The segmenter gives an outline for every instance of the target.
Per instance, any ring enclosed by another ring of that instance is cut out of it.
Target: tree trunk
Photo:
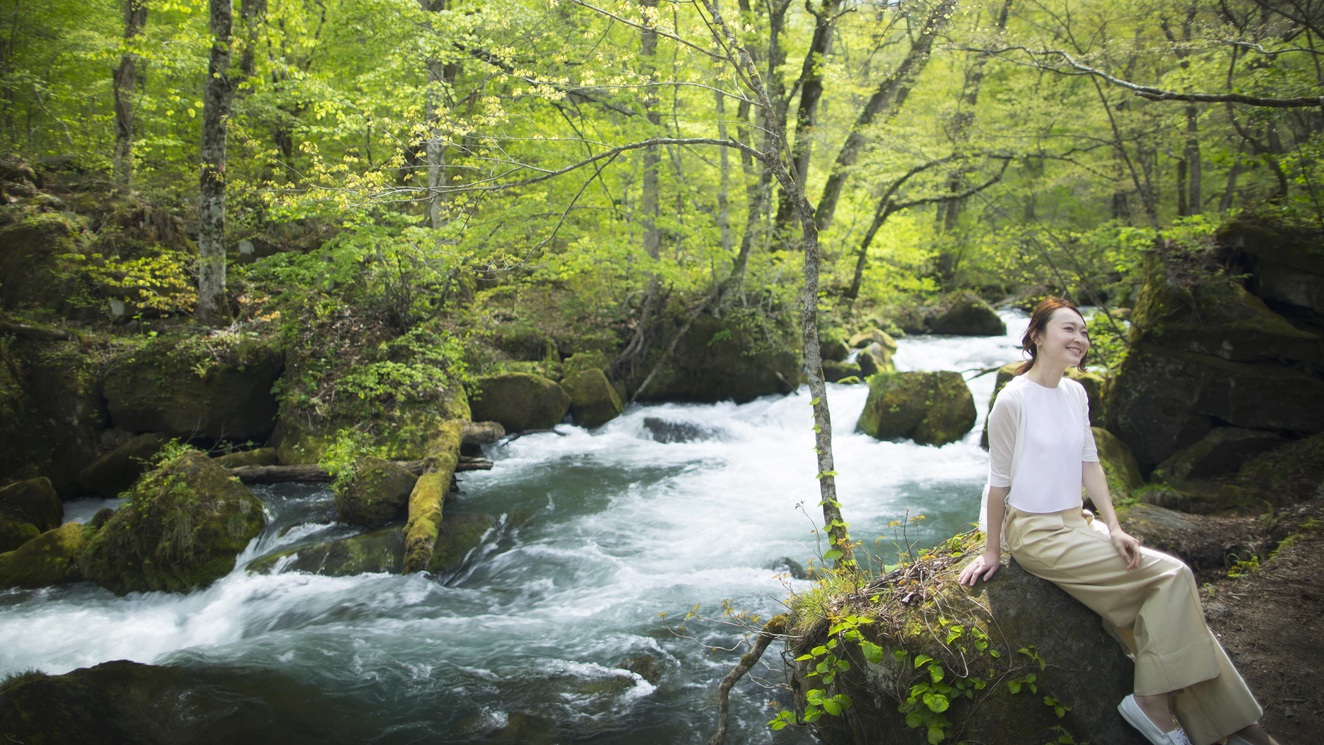
[[[887,117],[897,112],[908,96],[915,80],[927,63],[933,42],[956,4],[956,0],[941,0],[931,11],[905,58],[891,75],[881,81],[859,114],[839,152],[831,169],[814,217],[820,231],[826,231],[830,226],[850,168],[863,150],[867,130],[880,116]]]
[[[809,164],[819,104],[823,91],[823,70],[830,47],[841,0],[821,0],[816,9],[811,0],[805,5],[815,18],[815,27],[810,47],[805,57],[797,86],[801,92],[795,120],[795,137],[791,150],[790,177],[794,179],[803,193],[809,171]],[[783,189],[775,221],[778,232],[784,232],[796,217],[794,199]]]
[[[765,152],[765,165],[775,176],[801,224],[804,259],[804,282],[802,292],[802,337],[805,367],[813,414],[820,501],[831,548],[824,558],[840,568],[856,567],[850,536],[837,499],[831,421],[822,366],[821,348],[818,333],[819,245],[812,207],[785,160],[786,136],[784,128],[769,127],[766,131],[770,146]],[[773,104],[751,59],[711,0],[701,0],[712,18],[717,31],[738,56],[737,63],[741,66],[758,102],[771,111]]]
[[[658,172],[660,161],[658,145],[649,145],[643,152],[643,190],[641,206],[643,231],[643,246],[648,256],[655,260],[660,257],[660,232],[657,224],[660,206]],[[651,131],[650,137],[656,136],[661,123],[661,115],[657,108],[655,56],[658,36],[653,24],[658,0],[639,0],[644,10],[645,23],[641,33],[641,59],[644,77],[648,86],[643,101]],[[656,280],[649,290],[650,296],[656,292]]]
[[[115,116],[115,145],[113,159],[114,181],[117,188],[123,191],[131,191],[133,175],[133,132],[134,98],[136,85],[136,70],[139,56],[127,48],[113,74],[113,85]],[[146,0],[124,0],[124,38],[126,47],[130,47],[145,25],[147,14]]]
[[[230,315],[225,296],[226,282],[226,255],[225,250],[227,125],[234,89],[230,73],[233,15],[232,0],[209,0],[210,28],[213,38],[207,78],[204,85],[199,211],[200,215],[197,320],[204,325],[215,327],[229,323]]]

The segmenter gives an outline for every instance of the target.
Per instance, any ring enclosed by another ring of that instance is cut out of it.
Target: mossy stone
[[[561,384],[571,400],[570,412],[574,421],[581,426],[588,428],[598,427],[618,417],[624,411],[624,405],[612,384],[602,370],[597,368],[590,368],[567,375]]]
[[[1114,435],[1101,427],[1093,427],[1092,431],[1100,461],[1105,473],[1110,495],[1115,504],[1131,500],[1136,490],[1144,486],[1145,481],[1134,456],[1122,441]]]
[[[1284,439],[1275,432],[1228,427],[1222,427],[1214,430],[1196,443],[1170,456],[1156,467],[1153,476],[1155,480],[1173,483],[1210,477],[1237,470],[1242,465],[1255,456],[1273,449],[1285,443]]]
[[[130,488],[140,475],[149,470],[157,453],[166,442],[167,438],[159,433],[146,433],[132,438],[97,458],[79,473],[80,490],[86,494],[96,494],[113,499]]]
[[[336,495],[337,512],[339,520],[346,523],[371,528],[381,527],[392,521],[405,518],[410,494],[417,481],[418,477],[392,462],[373,457],[364,457],[357,462],[355,475],[344,490]]]
[[[82,558],[83,575],[117,593],[161,590],[183,592],[207,585],[231,572],[236,557],[261,530],[266,521],[260,501],[242,484],[200,452],[189,451],[140,479],[132,489],[128,500],[92,538]]]
[[[495,421],[511,432],[550,429],[560,422],[570,410],[571,399],[564,389],[553,380],[537,375],[522,373],[510,373],[481,378],[475,384],[475,391],[471,400],[472,417],[476,421]]]
[[[960,440],[974,425],[976,414],[972,393],[960,373],[946,371],[932,372],[883,372],[868,378],[869,394],[855,429],[882,440],[907,438],[924,445],[941,445]]]
[[[404,540],[401,526],[394,526],[359,535],[318,544],[294,548],[264,557],[249,564],[246,568],[248,572],[264,572],[288,557],[295,557],[284,566],[285,570],[330,576],[350,576],[366,573],[401,573],[404,549]]]
[[[273,466],[279,463],[278,453],[275,448],[268,447],[232,452],[212,459],[218,464],[226,469],[251,466]]]
[[[824,380],[830,383],[840,382],[844,379],[853,377],[857,379],[862,375],[860,364],[825,359],[822,364]]]
[[[688,332],[679,338],[672,353],[663,360],[664,350],[660,348],[650,355],[641,369],[655,373],[648,387],[635,393],[638,400],[712,402],[727,400],[743,403],[765,395],[788,394],[801,384],[801,340],[790,314],[760,317],[701,315],[693,320]],[[665,335],[679,332],[679,327],[662,330]],[[643,380],[634,380],[636,386]]]
[[[87,543],[91,528],[79,523],[71,522],[59,527],[45,532],[12,551],[0,554],[0,587],[24,587],[33,588],[57,585],[82,580],[79,559]]]
[[[965,336],[1001,336],[1007,333],[1006,326],[995,310],[976,295],[967,291],[959,291],[937,298],[932,306],[926,310],[925,325],[930,333]]]

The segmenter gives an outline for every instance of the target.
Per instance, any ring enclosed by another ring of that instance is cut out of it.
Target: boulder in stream
[[[82,580],[79,561],[92,529],[81,523],[71,522],[41,534],[14,550],[0,554],[0,587],[20,587],[33,588],[57,585]]]
[[[509,432],[518,432],[550,429],[562,421],[570,409],[571,399],[564,389],[554,381],[538,375],[523,373],[506,373],[482,378],[477,381],[470,402],[473,421],[497,421]]]
[[[156,455],[168,438],[158,433],[145,433],[132,438],[100,456],[79,473],[79,485],[83,493],[100,495],[107,498],[115,498],[130,488],[140,475],[149,469]]]
[[[341,522],[371,528],[381,527],[395,520],[402,520],[406,517],[409,497],[419,477],[392,462],[373,457],[364,457],[357,462],[355,475],[344,489],[335,494],[338,518]]]
[[[236,557],[261,530],[265,522],[262,504],[245,486],[201,452],[187,451],[141,478],[132,489],[128,500],[91,539],[82,558],[83,575],[117,593],[160,590],[184,592],[206,585],[228,574],[234,567]]]
[[[959,373],[947,371],[933,372],[902,372],[880,373],[869,378],[868,398],[855,428],[878,439],[911,439],[922,445],[941,445],[960,440],[974,425],[976,414],[973,397],[965,381]]]
[[[618,417],[624,411],[624,405],[615,388],[600,368],[590,368],[567,374],[560,384],[570,397],[570,412],[574,421],[581,426],[588,428],[598,427]]]
[[[1006,325],[994,309],[977,296],[969,292],[956,292],[938,299],[933,306],[927,309],[925,316],[925,326],[930,333],[966,336],[1001,336],[1007,333]]]

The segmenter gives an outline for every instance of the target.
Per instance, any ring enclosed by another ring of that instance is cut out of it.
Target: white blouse
[[[1045,513],[1060,511],[1081,505],[1083,462],[1098,462],[1097,450],[1089,422],[1087,394],[1079,382],[1063,377],[1056,388],[1046,388],[1022,376],[1016,376],[999,392],[989,416],[990,455],[988,485],[992,487],[1011,487],[1006,503],[1024,512]]]

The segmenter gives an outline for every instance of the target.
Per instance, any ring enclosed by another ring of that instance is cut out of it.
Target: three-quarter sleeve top
[[[1006,502],[1020,511],[1032,513],[1057,512],[1080,505],[1084,462],[1099,461],[1089,421],[1088,398],[1081,383],[1064,377],[1055,388],[1046,388],[1022,376],[1016,376],[999,392],[989,416],[990,455],[988,485],[992,487],[1011,487]]]

